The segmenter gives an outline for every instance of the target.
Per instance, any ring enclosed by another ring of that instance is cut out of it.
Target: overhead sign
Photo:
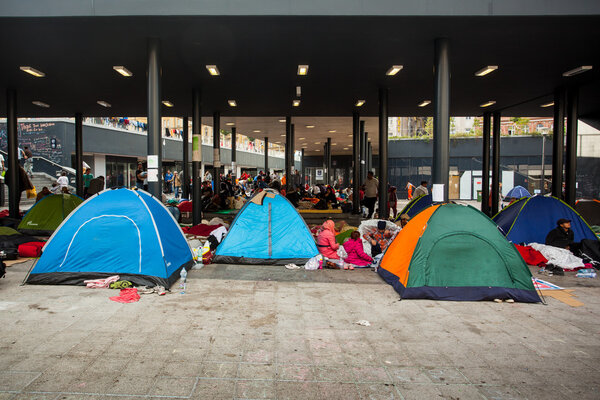
[[[324,170],[322,169],[316,169],[315,172],[315,179],[318,181],[322,181],[324,178]]]

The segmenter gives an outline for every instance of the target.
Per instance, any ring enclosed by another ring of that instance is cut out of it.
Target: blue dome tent
[[[556,221],[562,218],[571,220],[571,228],[574,233],[574,241],[578,242],[584,239],[596,239],[595,234],[584,220],[577,212],[564,202],[554,197],[537,196],[523,198],[506,207],[493,217],[493,221],[500,227],[508,240],[516,244],[534,242],[543,244],[548,233],[557,226]]]
[[[104,278],[113,275],[117,275],[138,285],[160,285],[168,287],[179,278],[179,273],[182,267],[189,268],[193,263],[191,251],[179,226],[164,205],[144,191],[137,191],[121,188],[105,190],[87,200],[64,220],[44,247],[42,256],[33,268],[26,282],[30,284],[67,284],[82,285],[84,280]]]
[[[505,197],[506,198],[512,198],[519,199],[525,197],[531,197],[531,194],[524,187],[517,185],[510,190]]]
[[[289,201],[275,190],[267,189],[252,197],[239,212],[232,224],[227,235],[217,248],[213,262],[217,263],[244,264],[283,265],[289,263],[303,264],[309,259],[317,255],[318,251],[314,240],[305,222]]]

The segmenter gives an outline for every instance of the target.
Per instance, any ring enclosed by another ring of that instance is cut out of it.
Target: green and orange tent
[[[454,204],[438,204],[425,209],[418,214],[400,231],[383,256],[378,269],[378,274],[404,298],[467,301],[502,299],[511,299],[522,302],[541,302],[533,285],[531,272],[514,246],[508,242],[491,220],[474,207]]]

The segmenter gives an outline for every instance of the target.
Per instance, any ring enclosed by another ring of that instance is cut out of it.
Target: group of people
[[[380,259],[393,240],[395,235],[387,226],[386,221],[378,221],[376,229],[369,230],[361,236],[360,232],[356,230],[351,233],[350,238],[341,245],[336,241],[335,223],[331,220],[327,220],[322,226],[318,233],[317,240],[317,247],[320,253],[324,258],[324,268],[352,270],[356,268],[363,268],[377,265]],[[366,254],[363,247],[363,238],[370,246],[371,255]],[[343,246],[344,252],[338,250]],[[340,253],[345,254],[345,256],[341,256]]]

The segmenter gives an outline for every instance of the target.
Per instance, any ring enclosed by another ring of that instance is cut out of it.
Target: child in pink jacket
[[[373,259],[363,251],[363,244],[358,231],[353,231],[349,239],[343,245],[347,255],[345,259],[344,269],[348,269],[353,270],[355,266],[360,267],[365,267],[372,263]]]

